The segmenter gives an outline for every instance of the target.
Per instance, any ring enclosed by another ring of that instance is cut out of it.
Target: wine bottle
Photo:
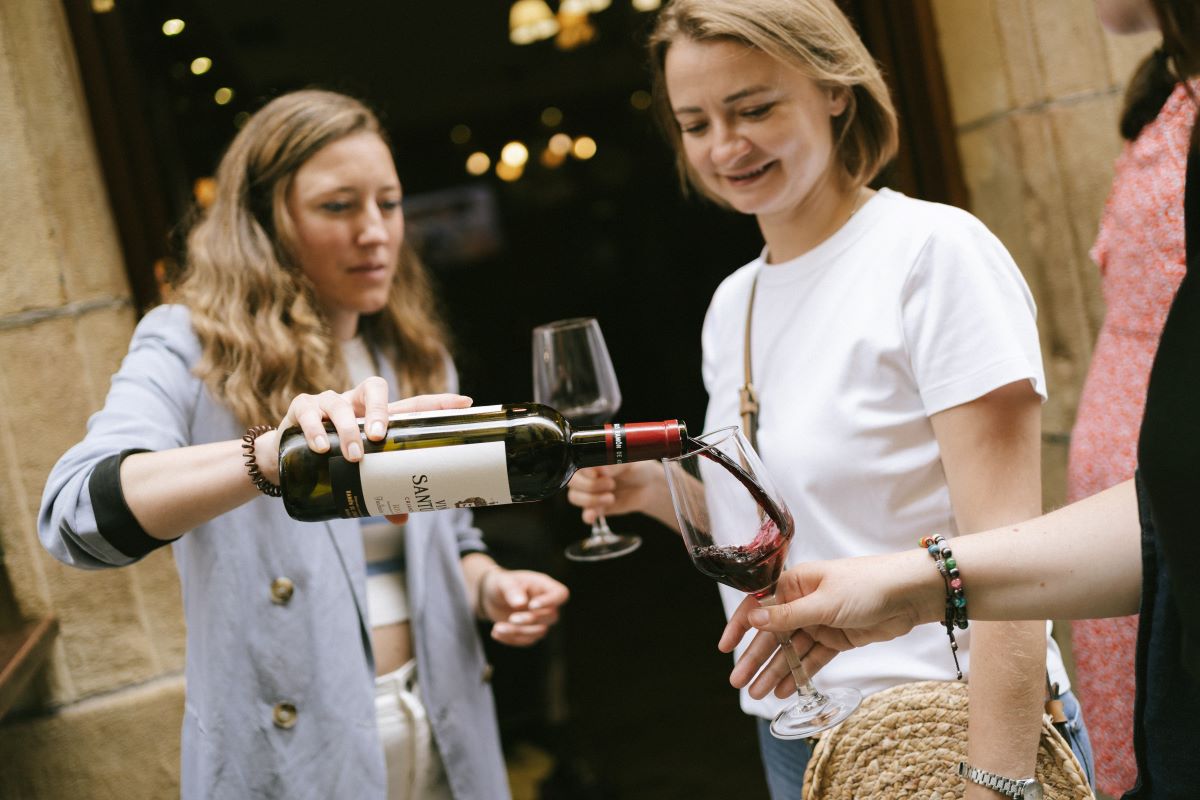
[[[279,451],[279,477],[285,509],[294,518],[305,521],[385,515],[535,501],[546,498],[564,487],[577,468],[679,456],[687,437],[686,424],[676,420],[648,423],[610,424],[574,427],[557,411],[541,404],[527,403],[391,415],[384,440],[370,442],[359,427],[364,456],[358,463],[343,459],[337,434],[327,421],[330,449],[324,453],[312,452],[298,426],[282,433]]]

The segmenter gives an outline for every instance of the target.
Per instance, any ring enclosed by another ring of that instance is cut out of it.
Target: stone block
[[[82,438],[87,417],[97,408],[89,401],[86,384],[80,381],[86,370],[73,319],[64,317],[46,320],[33,325],[0,331],[0,362],[6,366],[0,384],[5,412],[0,424],[7,425],[10,431],[12,446],[6,465],[24,484],[26,497],[33,503],[29,510],[34,515],[46,477],[61,454]],[[47,401],[52,401],[52,413],[48,413]]]
[[[74,319],[63,317],[0,332],[0,358],[7,367],[0,379],[0,399],[6,412],[0,418],[0,442],[4,442],[5,500],[19,505],[8,510],[11,518],[22,520],[19,530],[4,529],[6,552],[10,550],[8,567],[14,591],[23,607],[45,607],[60,617],[62,656],[70,679],[58,681],[59,690],[86,694],[108,690],[128,682],[143,681],[162,670],[151,642],[135,572],[129,570],[83,571],[59,565],[34,540],[36,514],[46,477],[59,456],[83,436],[85,419],[93,411],[83,379],[87,373]],[[46,398],[54,398],[53,414],[46,413]]]
[[[994,0],[995,24],[999,33],[1010,93],[1010,104],[1016,108],[1026,107],[1042,101],[1045,96],[1041,71],[1040,55],[1032,28],[1029,7],[1031,0]]]
[[[1104,41],[1110,72],[1109,79],[1112,86],[1124,89],[1136,68],[1148,54],[1154,50],[1161,41],[1161,36],[1156,32],[1150,32],[1134,35],[1115,35],[1104,32]]]
[[[1103,319],[1104,307],[1099,284],[1099,274],[1088,254],[1097,234],[1100,217],[1112,184],[1114,159],[1121,150],[1122,142],[1117,129],[1121,99],[1111,92],[1074,103],[1053,106],[1047,111],[1058,159],[1062,165],[1063,187],[1070,224],[1079,247],[1076,257],[1079,267],[1084,306],[1090,330],[1097,332]]]
[[[959,148],[963,174],[971,196],[971,210],[1004,244],[1023,271],[1034,255],[1029,248],[1022,209],[1023,181],[1019,167],[1015,138],[1010,120],[1001,117],[973,129],[959,137]]]
[[[52,605],[60,621],[60,638],[63,648],[62,656],[69,675],[73,696],[57,700],[72,700],[146,681],[165,672],[157,657],[143,612],[146,601],[132,569],[83,570],[61,564],[47,556],[47,582]]]
[[[67,301],[129,294],[121,251],[97,154],[65,14],[60,4],[46,3],[9,4],[5,17],[14,99],[22,115],[21,122],[27,138],[28,157],[20,161],[36,178],[36,194],[18,195],[19,202],[27,204],[30,197],[38,197],[42,212],[35,217],[48,224],[48,237],[38,247],[22,250],[26,254],[42,252],[62,265],[53,273],[59,276]],[[26,208],[19,219],[30,219]],[[47,274],[24,271],[16,275]]]
[[[1089,326],[1080,274],[1086,266],[1086,246],[1078,240],[1072,227],[1062,165],[1054,146],[1051,126],[1045,114],[1016,114],[1013,119],[1020,155],[1020,169],[1025,179],[1024,216],[1029,245],[1035,256],[1028,266],[1030,279],[1041,310],[1039,325],[1050,398],[1044,410],[1044,429],[1053,432],[1069,431],[1078,399],[1078,394],[1096,331]]]
[[[992,1],[963,3],[959,0],[934,0],[932,5],[940,50],[955,123],[960,126],[981,120],[1011,107],[1010,91],[1007,83],[1002,38],[996,22]]]
[[[1043,508],[1048,511],[1062,507],[1066,502],[1066,479],[1069,445],[1069,439],[1061,435],[1054,435],[1044,438],[1041,455],[1043,496]]]
[[[76,797],[92,800],[147,800],[179,796],[180,732],[184,702],[183,679],[174,677],[79,704],[51,716],[25,720],[0,726],[0,752],[5,753],[5,767],[0,772],[0,797],[39,800]]]
[[[19,99],[9,59],[0,58],[0,187],[0,263],[5,267],[0,272],[0,316],[32,308],[57,306],[65,301],[56,249],[46,245],[53,235],[31,151],[29,118]],[[0,47],[7,47],[13,33],[0,24]]]
[[[1109,68],[1100,26],[1095,15],[1092,0],[1056,0],[1056,2],[1032,2],[1028,5],[1031,23],[1042,67],[1042,84],[1047,98],[1052,99],[1082,93],[1103,90],[1109,88]]]

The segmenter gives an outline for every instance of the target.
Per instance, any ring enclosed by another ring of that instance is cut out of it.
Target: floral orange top
[[[1133,477],[1136,461],[1138,436],[1152,363],[1169,307],[1185,273],[1184,189],[1188,148],[1196,107],[1184,84],[1178,85],[1156,118],[1128,145],[1116,161],[1114,180],[1091,255],[1102,272],[1102,289],[1107,308],[1082,393],[1071,441],[1068,469],[1068,502],[1086,497]],[[1132,746],[1136,618],[1076,622],[1073,627],[1073,644],[1077,665],[1076,689],[1081,701],[1095,755],[1097,788],[1117,796],[1132,786],[1137,773]],[[1191,81],[1192,92],[1200,98],[1200,80]]]
[[[1152,360],[1169,306],[1185,272],[1183,202],[1188,143],[1197,108],[1181,83],[1156,117],[1133,142],[1128,143],[1116,163],[1114,182],[1101,219],[1099,234],[1090,254],[1101,270],[1103,295],[1107,308],[1081,398],[1072,440],[1069,474],[1070,501],[1088,496],[1132,477],[1136,462],[1136,443]],[[1200,93],[1200,79],[1192,82],[1193,91]]]

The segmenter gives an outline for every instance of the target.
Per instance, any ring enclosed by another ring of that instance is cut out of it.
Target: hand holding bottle
[[[255,459],[263,476],[272,483],[279,484],[279,444],[281,432],[295,426],[300,427],[310,448],[317,453],[327,452],[330,446],[324,420],[329,420],[337,431],[342,455],[347,461],[358,462],[363,457],[358,419],[363,418],[367,439],[380,442],[385,436],[390,414],[463,408],[471,406],[472,398],[452,393],[421,395],[388,402],[388,385],[382,377],[370,377],[349,391],[340,393],[328,390],[319,394],[301,394],[294,398],[276,430],[264,434],[256,440]],[[398,524],[404,522],[405,515],[388,518]]]
[[[584,522],[590,524],[601,514],[612,515],[640,512],[652,516],[677,531],[678,527],[662,470],[656,462],[645,461],[580,469],[572,478],[568,488],[568,501],[581,508]]]

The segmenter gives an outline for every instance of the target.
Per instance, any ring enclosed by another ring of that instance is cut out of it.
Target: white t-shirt
[[[398,526],[381,518],[372,517],[360,520],[366,561],[368,618],[373,628],[406,621],[410,620],[405,563],[404,526]],[[380,374],[372,354],[360,335],[342,344],[342,351],[352,383],[356,385],[371,376]]]
[[[767,264],[762,256],[729,276],[715,292],[703,328],[703,377],[709,397],[705,431],[740,423],[738,391],[742,384],[746,312],[753,278],[759,276],[752,325],[752,371],[760,403],[758,441],[760,454],[797,522],[786,563],[894,552],[917,547],[920,537],[933,533],[956,535],[955,520],[930,416],[1023,378],[1045,399],[1046,392],[1032,297],[1018,268],[1000,242],[974,216],[954,207],[919,201],[886,189],[877,193],[837,233],[806,254],[782,264]],[[903,682],[956,677],[945,627],[936,623],[920,626],[903,637],[841,653],[814,678],[816,686],[853,686],[868,694]],[[787,703],[772,696],[756,702],[743,689],[740,702],[745,712],[771,718]],[[1048,642],[1049,674],[1066,691],[1068,682],[1056,644]],[[721,585],[726,612],[731,614],[745,595]],[[964,674],[969,664],[969,629],[957,633]],[[962,565],[968,600],[970,595],[969,565]]]

